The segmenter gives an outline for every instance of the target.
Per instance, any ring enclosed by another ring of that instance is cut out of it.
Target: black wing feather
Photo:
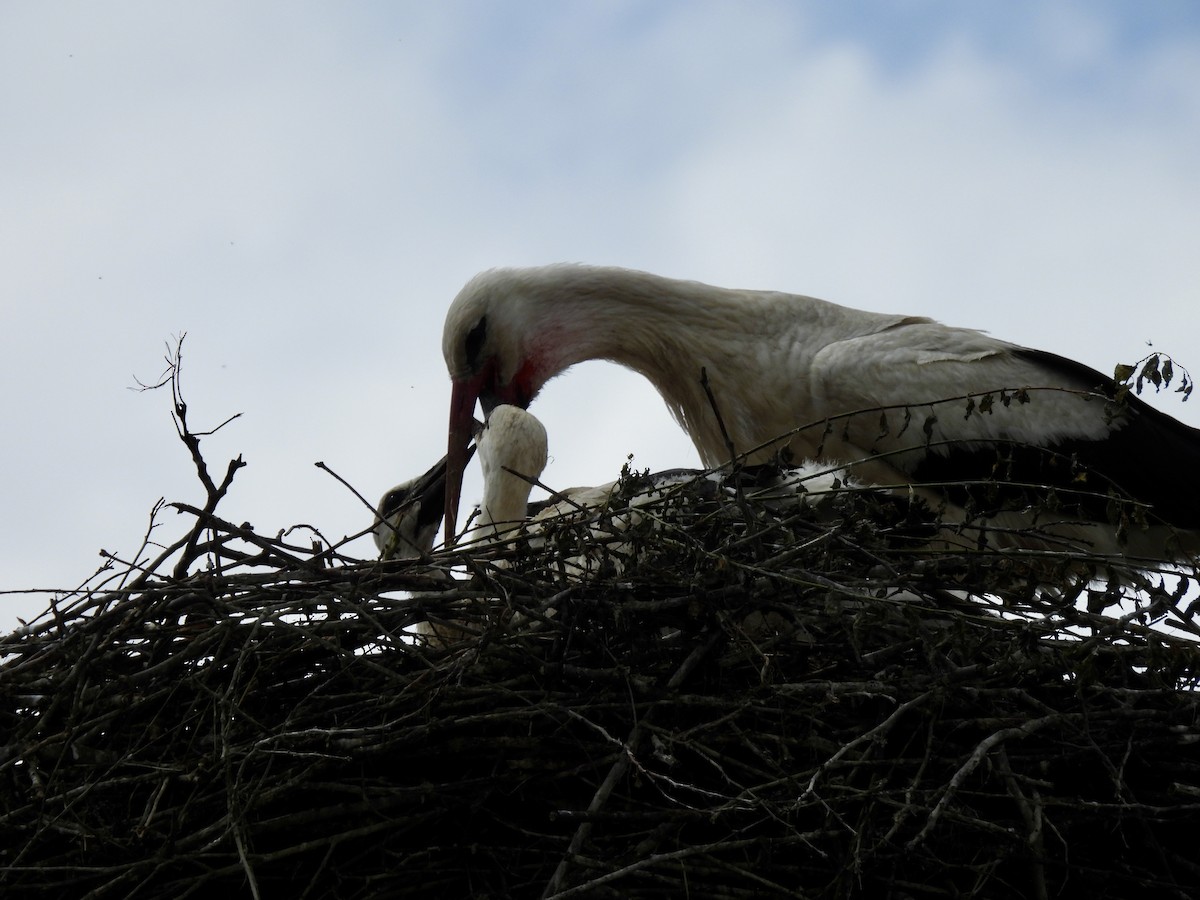
[[[1013,352],[1058,377],[1047,381],[1052,385],[1096,393],[1110,401],[1111,428],[1103,440],[1070,439],[1042,447],[1016,443],[997,443],[989,448],[949,449],[947,453],[927,456],[917,467],[913,477],[919,482],[997,481],[997,488],[1006,483],[1041,485],[1064,490],[1059,499],[1065,507],[1095,518],[1106,517],[1110,490],[1152,506],[1155,516],[1179,528],[1200,529],[1200,429],[1192,428],[1129,394],[1119,399],[1118,383],[1084,364],[1050,353],[1022,348]],[[949,498],[960,504],[1007,506],[1031,500],[1023,490],[1018,499],[1011,491],[966,488],[949,490]]]

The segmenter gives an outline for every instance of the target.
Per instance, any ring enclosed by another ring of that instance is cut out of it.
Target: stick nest
[[[1148,625],[1161,618],[1194,629],[1184,591],[1169,578],[1062,556],[1028,565],[1024,554],[917,552],[911,525],[888,497],[846,487],[815,511],[718,498],[686,485],[630,515],[624,488],[607,510],[550,521],[503,544],[415,561],[360,561],[263,537],[196,508],[187,571],[128,570],[123,586],[93,587],[57,601],[46,617],[1,640],[0,885],[6,896],[147,897],[226,896],[451,897],[1045,897],[1089,892],[1099,897],[1193,896],[1200,883],[1192,836],[1200,807],[1200,648]]]

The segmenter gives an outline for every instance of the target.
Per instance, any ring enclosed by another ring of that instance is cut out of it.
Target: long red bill
[[[474,411],[480,388],[480,378],[463,381],[454,381],[452,387],[446,465],[445,519],[445,541],[447,548],[453,544],[456,534],[457,516],[465,467],[470,457],[469,448],[473,435]]]

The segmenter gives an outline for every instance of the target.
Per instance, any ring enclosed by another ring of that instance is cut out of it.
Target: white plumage
[[[479,518],[467,539],[482,540],[496,537],[524,523],[533,482],[541,476],[548,459],[548,438],[542,423],[535,417],[523,410],[509,405],[503,405],[493,409],[477,440],[477,452],[483,475],[484,489]]]
[[[1190,530],[1200,527],[1200,433],[1132,398],[1116,406],[1111,380],[1078,363],[920,317],[871,313],[786,293],[730,290],[622,269],[567,265],[486,272],[468,283],[448,310],[442,346],[453,384],[448,455],[447,528],[453,529],[475,401],[487,412],[503,402],[526,408],[548,380],[580,361],[606,358],[639,372],[654,384],[708,466],[722,465],[737,453],[753,464],[785,451],[793,459],[812,459],[848,466],[865,481],[887,486],[995,479],[1061,488],[1056,519],[1069,525],[1101,524],[1101,529],[1079,532],[1087,542],[1109,533],[1102,496],[1112,487],[1145,504],[1167,525]],[[1133,534],[1132,552],[1164,558],[1173,554],[1161,529]],[[976,500],[950,493],[950,501],[969,506]]]
[[[547,462],[548,440],[542,423],[526,411],[510,406],[503,406],[494,410],[484,425],[475,424],[476,446],[484,478],[484,495],[468,539],[474,541],[497,538],[526,520],[528,499],[534,482],[541,475]],[[444,457],[423,475],[397,485],[384,494],[377,507],[373,536],[382,557],[400,559],[419,558],[431,552],[444,511],[446,461]]]

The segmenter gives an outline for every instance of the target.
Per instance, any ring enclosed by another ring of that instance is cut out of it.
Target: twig
[[[963,782],[993,749],[1007,740],[1023,738],[1028,736],[1047,725],[1061,720],[1061,716],[1055,714],[1026,722],[1021,725],[996,731],[978,744],[967,759],[960,767],[943,790],[942,795],[920,832],[908,842],[907,848],[910,852],[922,843],[935,826]]]
[[[648,710],[634,726],[625,742],[623,751],[618,756],[587,807],[587,812],[592,815],[602,809],[614,789],[627,770],[647,729],[657,705]],[[580,824],[542,895],[544,900],[559,894],[565,882],[570,864],[590,835],[593,827],[593,821],[589,819]],[[710,653],[722,636],[721,632],[713,629],[704,642],[698,645],[679,667],[665,685],[667,693],[677,689],[706,656]]]
[[[729,462],[731,466],[735,463],[737,456],[737,451],[729,435],[708,378],[706,367],[701,367],[700,382],[716,420],[729,457]]]

